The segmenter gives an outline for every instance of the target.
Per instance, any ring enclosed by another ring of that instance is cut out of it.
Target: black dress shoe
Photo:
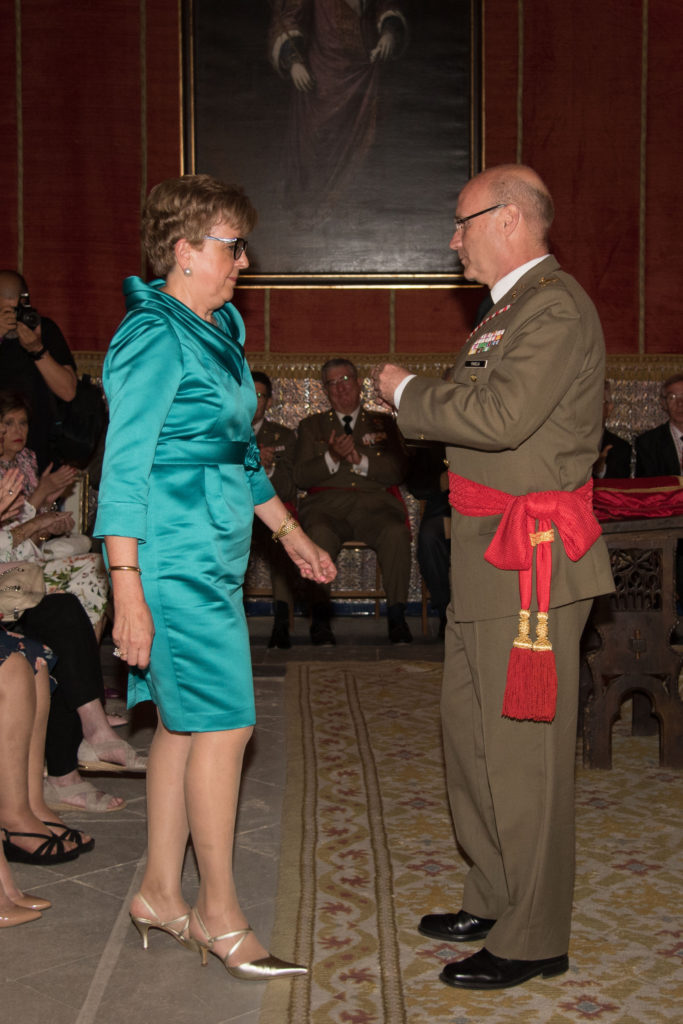
[[[564,955],[547,959],[531,960],[521,960],[500,958],[483,948],[463,961],[448,963],[440,975],[440,980],[453,987],[480,990],[492,990],[513,987],[540,975],[545,978],[565,973],[568,969],[568,955]]]
[[[335,637],[329,625],[323,622],[313,622],[310,628],[310,633],[312,644],[319,646],[333,646],[337,643]]]
[[[421,934],[434,939],[453,942],[463,942],[481,940],[486,936],[495,923],[495,919],[486,919],[477,917],[462,910],[455,914],[451,913],[426,915],[421,919],[418,930]]]
[[[276,622],[274,626],[267,646],[269,648],[290,649],[292,645],[289,633],[289,629],[287,623],[280,623]]]
[[[389,639],[392,644],[407,644],[412,643],[413,637],[405,620],[400,621],[389,622]]]

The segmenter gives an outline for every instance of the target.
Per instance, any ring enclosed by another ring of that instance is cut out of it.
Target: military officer
[[[591,474],[601,436],[605,354],[601,326],[591,299],[549,252],[548,234],[553,215],[552,199],[540,176],[527,166],[507,165],[488,169],[468,182],[459,194],[451,246],[459,256],[466,278],[489,286],[494,306],[465,341],[448,382],[412,376],[402,368],[387,364],[372,371],[379,394],[398,409],[398,424],[404,436],[443,441],[447,444],[452,512],[452,603],[449,610],[441,707],[449,798],[458,842],[470,860],[460,911],[423,916],[419,932],[442,942],[486,942],[475,954],[445,966],[440,979],[454,987],[493,990],[567,971],[574,868],[574,769],[580,637],[594,596],[613,589],[607,551],[591,509]]]

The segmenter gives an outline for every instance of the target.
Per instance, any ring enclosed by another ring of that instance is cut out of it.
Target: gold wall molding
[[[273,379],[284,377],[299,379],[319,378],[321,365],[329,358],[338,356],[352,361],[364,377],[376,364],[390,361],[395,362],[418,374],[438,377],[453,362],[454,354],[440,353],[293,353],[252,352],[246,351],[251,369],[264,371]],[[683,372],[683,354],[657,354],[607,355],[607,375],[611,380],[634,381],[662,381],[674,373]],[[87,373],[96,378],[100,378],[105,351],[75,351],[73,355],[76,361],[79,374]]]

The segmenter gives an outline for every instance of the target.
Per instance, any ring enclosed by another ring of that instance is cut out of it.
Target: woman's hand
[[[319,583],[329,583],[333,581],[337,574],[336,566],[328,553],[313,542],[300,527],[283,537],[280,541],[288,555],[297,566],[303,578]]]
[[[9,519],[23,506],[24,499],[23,492],[23,478],[20,470],[15,468],[7,470],[0,480],[0,515]]]
[[[138,578],[134,580],[122,580],[114,586],[114,620],[112,636],[120,658],[132,667],[146,668],[149,664],[152,643],[155,631],[151,613],[144,597],[144,593]]]
[[[290,558],[294,561],[303,577],[321,583],[329,583],[335,578],[337,570],[329,554],[313,542],[304,532],[298,524],[294,529],[287,533],[279,539]],[[295,521],[286,507],[278,497],[274,496],[267,501],[256,505],[254,510],[259,519],[274,533],[282,526]]]
[[[149,664],[152,643],[155,631],[151,612],[146,602],[140,574],[130,569],[117,569],[116,566],[138,567],[138,539],[109,535],[104,537],[111,578],[114,607],[114,622],[112,633],[118,656],[132,667],[146,668]]]
[[[59,536],[71,532],[74,527],[74,521],[70,513],[54,512],[53,511],[38,514],[33,518],[18,526],[13,529],[13,542],[14,546],[28,539],[34,541],[47,539],[52,536]]]
[[[29,500],[38,509],[53,502],[58,497],[73,483],[78,471],[73,467],[65,465],[52,472],[53,463],[50,463],[40,477],[38,485]]]
[[[72,532],[75,524],[73,518],[70,513],[62,512],[53,512],[51,511],[36,517],[33,521],[34,523],[40,518],[43,522],[43,526],[40,531],[41,535],[60,536]]]

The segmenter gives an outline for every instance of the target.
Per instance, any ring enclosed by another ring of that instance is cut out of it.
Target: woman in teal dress
[[[270,957],[250,930],[239,905],[232,873],[232,846],[243,753],[255,723],[248,633],[241,595],[254,513],[273,531],[306,578],[329,582],[336,573],[331,559],[306,536],[277,497],[260,464],[251,424],[257,398],[244,355],[244,322],[230,303],[240,270],[248,266],[245,238],[257,216],[244,192],[205,175],[188,175],[161,183],[150,192],[143,214],[142,235],[149,262],[162,279],[146,284],[132,277],[124,285],[128,312],[111,342],[104,366],[104,386],[111,408],[95,532],[105,540],[115,606],[113,635],[119,654],[129,665],[129,705],[152,698],[160,713],[148,764],[148,861],[140,891],[131,904],[131,915],[146,944],[149,927],[164,930],[185,946],[216,954],[232,975],[252,980],[305,972],[304,968]],[[181,892],[181,872],[189,833],[192,839],[200,871],[200,892],[191,914]]]

